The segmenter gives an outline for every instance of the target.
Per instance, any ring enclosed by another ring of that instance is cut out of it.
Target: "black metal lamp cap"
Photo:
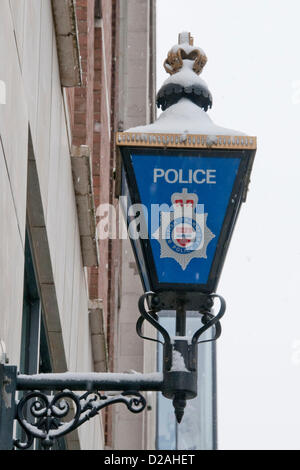
[[[189,86],[184,87],[183,85],[179,84],[170,83],[163,86],[159,91],[157,95],[157,99],[156,101],[158,109],[161,107],[163,111],[175,104],[182,98],[187,98],[195,104],[206,111],[212,107],[212,96],[209,90],[201,84],[197,84]]]

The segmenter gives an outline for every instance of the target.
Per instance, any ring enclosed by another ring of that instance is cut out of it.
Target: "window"
[[[38,373],[48,373],[52,372],[51,360],[49,350],[45,322],[44,322],[39,292],[30,243],[28,232],[26,235],[25,252],[24,285],[23,307],[22,330],[20,368],[20,373],[32,375]],[[61,450],[65,449],[65,441],[61,437],[52,449]],[[23,441],[26,439],[23,431],[18,425],[17,433],[17,437]],[[40,449],[39,442],[33,444],[33,449]],[[23,395],[20,392],[19,398]]]
[[[31,252],[29,238],[27,233],[25,247],[25,260],[24,283],[23,308],[22,333],[20,367],[20,372],[26,374],[36,374],[39,369],[40,334],[41,328],[41,307],[40,298],[37,285]]]

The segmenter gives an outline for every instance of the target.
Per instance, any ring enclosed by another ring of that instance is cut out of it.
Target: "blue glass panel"
[[[145,291],[150,291],[150,285],[145,264],[141,245],[141,241],[138,239],[136,240],[132,240],[134,243],[134,249],[136,257],[137,262],[139,267],[139,271],[142,278],[142,281]],[[122,170],[122,195],[127,198],[127,207],[124,207],[123,203],[123,199],[121,199],[121,206],[124,214],[127,219],[127,224],[130,224],[131,220],[127,213],[129,208],[132,204],[129,191],[124,172],[124,167]]]
[[[148,229],[151,234],[151,246],[159,282],[178,283],[206,284],[218,242],[222,226],[240,163],[240,157],[203,156],[205,155],[180,157],[171,154],[167,156],[145,155],[134,153],[131,157],[142,204],[146,206],[148,213]],[[182,206],[191,208],[190,217],[177,217],[175,210]],[[153,205],[169,205],[160,211],[160,216],[153,217]],[[163,226],[164,240],[158,240],[158,231]],[[168,212],[175,214],[168,224]]]

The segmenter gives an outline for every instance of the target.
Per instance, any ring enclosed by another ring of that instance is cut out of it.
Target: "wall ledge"
[[[99,256],[98,243],[96,233],[96,217],[92,178],[91,156],[89,146],[72,146],[71,153],[71,159],[72,171],[75,195],[78,217],[80,238],[83,263],[84,267],[95,267],[99,266]]]
[[[60,73],[61,83],[63,87],[76,87],[82,85],[82,74],[80,56],[78,33],[76,13],[76,0],[51,0],[55,27]]]

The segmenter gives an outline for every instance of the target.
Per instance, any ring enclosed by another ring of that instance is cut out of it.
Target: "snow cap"
[[[208,108],[212,108],[212,96],[205,81],[199,76],[208,60],[204,51],[198,47],[194,47],[192,35],[187,32],[179,33],[178,44],[172,47],[164,63],[165,69],[171,76],[164,82],[157,95],[157,106],[162,108],[163,112],[154,123],[129,129],[125,132],[152,133],[193,134],[208,135],[214,137],[218,135],[237,136],[241,136],[245,135],[244,133],[215,125],[207,113]]]
[[[172,47],[168,54],[167,58],[164,62],[164,68],[171,76],[163,85],[157,95],[157,106],[162,108],[163,111],[175,104],[182,98],[186,98],[190,100],[205,111],[212,106],[212,97],[206,83],[199,77],[207,61],[207,57],[203,50],[193,45],[193,39],[190,33],[184,32],[179,34],[178,44]]]

